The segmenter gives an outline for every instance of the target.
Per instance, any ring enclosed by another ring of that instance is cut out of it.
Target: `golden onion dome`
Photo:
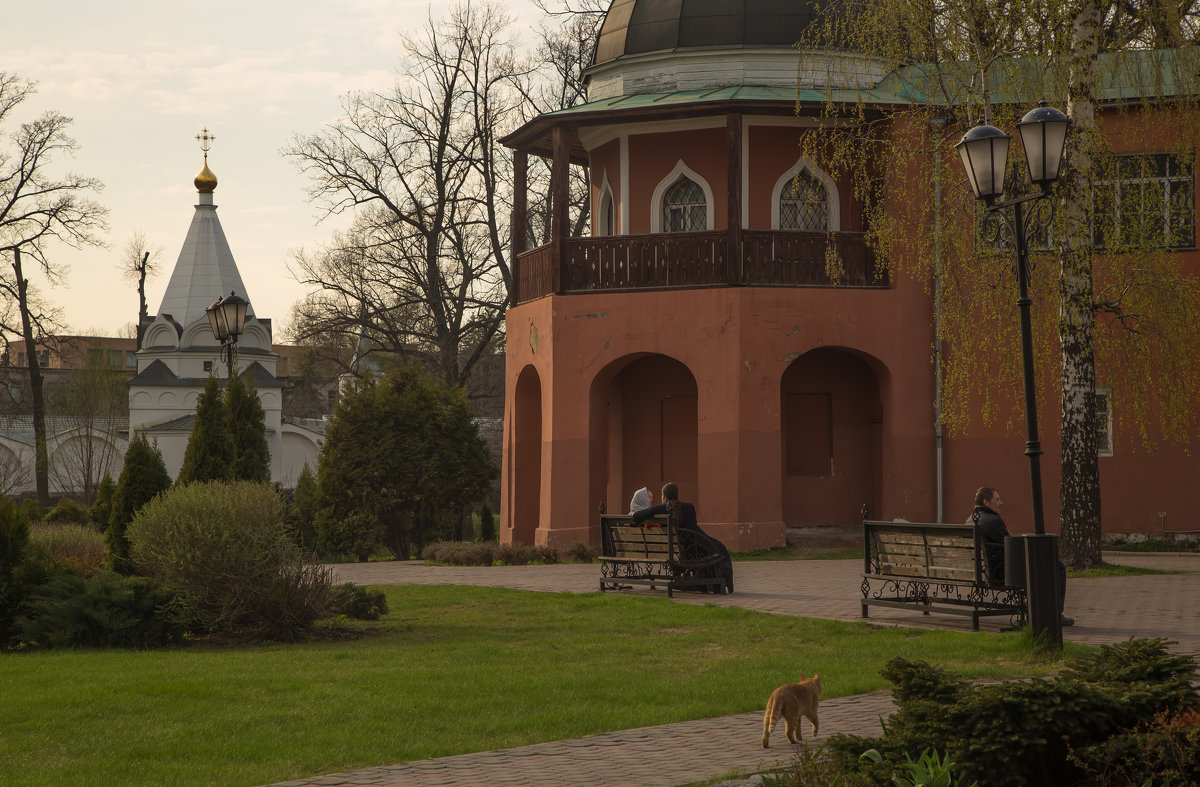
[[[207,157],[205,157],[205,163],[201,171],[195,176],[194,183],[199,193],[212,193],[215,189],[218,182],[216,176],[209,168],[207,164]]]

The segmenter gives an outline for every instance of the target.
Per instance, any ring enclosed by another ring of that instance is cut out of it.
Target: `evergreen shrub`
[[[96,497],[89,511],[91,522],[100,532],[104,532],[108,529],[116,486],[110,474],[106,473],[98,486]]]
[[[483,541],[492,541],[496,540],[496,535],[495,518],[489,500],[485,499],[481,504],[479,512],[480,526],[478,540]]]
[[[893,694],[899,709],[886,723],[886,734],[878,739],[834,734],[826,744],[840,769],[862,771],[879,783],[887,783],[896,772],[903,772],[906,758],[930,748],[957,762],[956,771],[964,781],[1004,787],[1037,784],[1076,784],[1086,777],[1081,763],[1068,755],[1153,722],[1161,714],[1177,714],[1200,703],[1195,686],[1196,664],[1193,658],[1169,653],[1164,640],[1132,639],[1071,660],[1057,677],[974,686],[943,669],[901,658],[892,659],[881,673],[897,686]],[[882,754],[880,762],[859,761],[860,754],[871,748]],[[1149,776],[1139,775],[1138,785]]]
[[[1200,785],[1200,708],[1193,707],[1178,713],[1159,713],[1151,723],[1120,734],[1100,743],[1071,753],[1071,759],[1091,776],[1091,783],[1103,787],[1124,787],[1149,783],[1157,785]]]
[[[303,564],[300,551],[290,537],[285,520],[285,502],[272,486],[247,482],[216,482],[194,483],[174,488],[141,507],[129,527],[130,556],[138,571],[161,582],[168,589],[179,594],[180,608],[192,629],[210,633],[235,633],[292,640],[328,611],[331,579],[329,569]]]
[[[15,640],[20,646],[38,648],[87,647],[145,647],[170,643],[183,635],[184,627],[174,608],[172,595],[146,579],[125,577],[109,571],[87,577],[71,573],[56,576],[32,591],[16,624]]]
[[[319,505],[317,479],[311,468],[306,464],[298,479],[288,511],[288,519],[293,538],[306,554],[317,550],[316,512]]]
[[[331,594],[330,610],[333,615],[340,615],[361,620],[375,620],[388,612],[388,606],[385,594],[381,591],[369,589],[349,583],[333,586]]]
[[[129,542],[126,536],[126,530],[134,515],[142,506],[171,486],[171,480],[161,453],[156,444],[151,444],[144,434],[139,433],[131,440],[125,455],[123,468],[114,492],[106,535],[109,547],[111,566],[120,573],[128,574],[133,570],[129,560]]]
[[[0,497],[0,647],[8,641],[16,611],[25,596],[25,588],[18,570],[27,551],[29,540],[29,527],[26,518],[16,504],[9,498]]]

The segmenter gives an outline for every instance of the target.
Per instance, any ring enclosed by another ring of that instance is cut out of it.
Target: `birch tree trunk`
[[[1061,463],[1060,506],[1061,528],[1060,556],[1065,564],[1082,569],[1100,563],[1101,531],[1099,474],[1095,401],[1095,370],[1093,336],[1095,318],[1089,207],[1096,134],[1095,105],[1101,12],[1097,0],[1082,0],[1067,7],[1072,32],[1070,49],[1067,112],[1073,122],[1068,139],[1067,161],[1059,187],[1060,274],[1059,279],[1060,308],[1058,326],[1061,366]]]

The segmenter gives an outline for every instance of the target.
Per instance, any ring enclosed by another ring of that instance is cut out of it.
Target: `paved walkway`
[[[391,765],[289,782],[286,786],[515,785],[673,785],[697,781],[735,770],[746,772],[790,761],[795,752],[777,728],[771,750],[761,749],[761,712],[595,735],[524,747]],[[1068,641],[1107,645],[1135,637],[1165,637],[1178,643],[1173,649],[1200,658],[1200,573],[1069,580],[1066,612],[1078,622],[1063,632]],[[737,593],[727,596],[677,594],[676,602],[738,606],[770,613],[859,621],[859,561],[738,562],[735,567]],[[598,588],[598,565],[578,565],[471,568],[433,567],[410,563],[341,564],[335,568],[335,581],[363,584],[455,584],[505,587],[548,592],[592,592]],[[878,734],[879,720],[893,710],[890,694],[883,692],[821,702],[821,735],[811,740],[819,745],[831,733]],[[872,623],[970,631],[969,618],[872,608]],[[1163,554],[1105,553],[1106,562],[1200,572],[1200,554]],[[983,630],[999,630],[1002,621],[983,619]],[[652,593],[649,589],[623,592]]]

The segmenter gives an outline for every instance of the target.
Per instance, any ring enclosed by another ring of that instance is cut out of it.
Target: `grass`
[[[731,557],[735,561],[758,562],[798,560],[829,560],[862,559],[862,547],[836,548],[816,550],[810,548],[805,548],[794,545],[787,546],[733,553]]]
[[[1153,539],[1148,538],[1140,541],[1128,541],[1120,539],[1107,542],[1102,545],[1103,550],[1135,552],[1191,552],[1200,551],[1200,541],[1185,538]]]
[[[663,598],[533,593],[497,588],[397,586],[385,588],[392,612],[377,623],[354,624],[370,635],[301,644],[230,648],[202,645],[159,651],[70,651],[0,655],[0,730],[0,783],[7,785],[111,784],[262,784],[378,765],[521,745],[614,730],[759,710],[771,689],[801,673],[821,672],[826,699],[886,688],[878,670],[897,654],[946,664],[970,677],[1005,677],[1051,671],[1054,665],[1031,661],[1028,643],[1017,636],[872,627],[868,624],[773,616],[741,609],[673,603]]]
[[[1108,563],[1102,563],[1101,565],[1082,570],[1067,567],[1067,578],[1097,578],[1104,577],[1186,573],[1188,572],[1177,570],[1168,570]]]

